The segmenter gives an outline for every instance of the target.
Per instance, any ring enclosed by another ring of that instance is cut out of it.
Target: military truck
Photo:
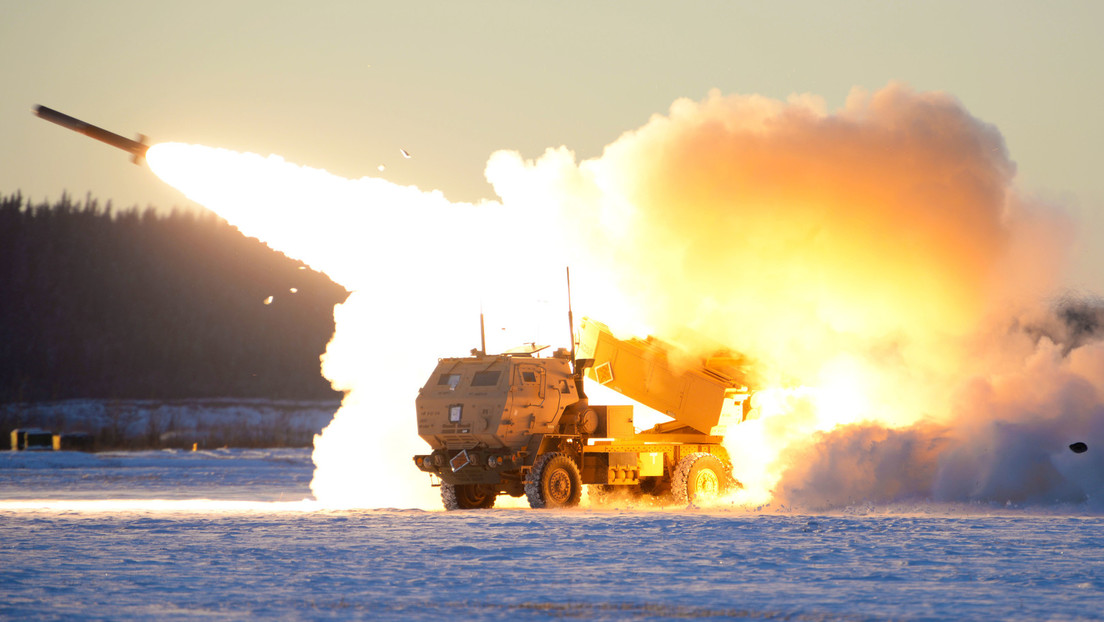
[[[747,385],[747,360],[725,351],[707,359],[694,358],[679,348],[655,338],[620,340],[604,325],[586,317],[581,322],[577,348],[556,350],[551,357],[537,356],[548,347],[532,345],[494,355],[475,349],[470,357],[441,359],[416,399],[418,432],[433,452],[414,456],[414,463],[439,486],[445,509],[492,508],[498,495],[525,496],[532,508],[562,508],[578,505],[585,484],[594,498],[621,492],[636,497],[647,496],[686,506],[723,493],[739,483],[731,475],[731,461],[722,443],[724,425],[741,422],[750,415],[752,388]],[[635,430],[632,406],[591,404],[584,391],[584,375],[672,418],[640,433]]]

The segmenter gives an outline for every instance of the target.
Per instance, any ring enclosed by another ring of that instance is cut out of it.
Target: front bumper
[[[437,450],[431,454],[414,456],[413,461],[420,470],[437,476],[444,482],[455,485],[460,484],[500,484],[503,480],[503,476],[516,475],[521,463],[521,456],[498,451],[490,451],[478,449],[464,449],[462,450]]]

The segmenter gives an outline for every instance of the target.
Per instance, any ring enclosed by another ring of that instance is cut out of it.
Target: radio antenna
[[[481,303],[480,308],[480,324],[481,346],[481,354],[485,356],[487,353],[486,347],[485,332],[485,328],[484,313],[483,308]]]
[[[570,271],[570,267],[566,266],[567,295],[568,307],[569,333],[571,346],[570,351],[571,358],[573,369],[576,364],[575,360],[576,356],[573,315],[571,296]]]

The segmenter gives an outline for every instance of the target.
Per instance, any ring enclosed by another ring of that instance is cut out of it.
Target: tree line
[[[117,210],[90,197],[81,204],[64,195],[54,203],[33,204],[18,193],[0,198],[0,403],[47,401],[77,398],[126,399],[172,399],[206,397],[258,397],[288,399],[330,399],[338,396],[319,374],[319,358],[333,332],[333,306],[347,298],[348,292],[323,275],[243,234],[216,215],[191,211]]]

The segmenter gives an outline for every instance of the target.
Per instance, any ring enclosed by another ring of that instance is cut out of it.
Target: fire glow
[[[1073,384],[1088,380],[1095,397],[1047,429],[1056,453],[1068,435],[1096,438],[1104,375],[1070,369],[1071,354],[1104,362],[1104,351],[1077,349],[1049,361],[1053,387],[1034,401],[1007,398],[1007,378],[1028,378],[1029,363],[1061,336],[1008,331],[1026,317],[1050,317],[1037,305],[1058,283],[1069,225],[1054,214],[1015,193],[1013,165],[998,130],[974,118],[953,97],[891,85],[873,94],[855,90],[841,110],[832,113],[813,95],[777,100],[712,93],[700,102],[684,100],[607,146],[601,157],[579,162],[567,148],[550,149],[534,161],[505,151],[491,155],[485,173],[501,200],[477,205],[450,203],[443,195],[368,177],[353,181],[265,156],[179,144],[153,145],[146,156],[158,176],[251,235],[325,273],[354,293],[335,310],[336,332],[322,360],[322,373],[347,396],[334,420],[315,440],[313,493],[327,507],[440,507],[436,494],[409,460],[423,449],[416,432],[412,400],[437,357],[461,355],[478,342],[473,324],[481,303],[507,327],[558,326],[534,321],[536,300],[557,299],[563,265],[572,265],[576,308],[618,330],[663,336],[689,328],[756,359],[766,386],[754,399],[758,418],[727,429],[726,441],[742,488],[732,501],[744,507],[774,503],[826,505],[917,496],[963,500],[1050,494],[1058,488],[1008,489],[990,461],[970,459],[966,433],[1029,420]],[[1068,473],[1065,457],[1033,456],[1087,495],[1100,489]],[[986,480],[991,488],[960,491],[947,482],[963,477]],[[867,470],[879,459],[882,472],[907,481],[872,484]],[[829,458],[857,442],[867,452],[846,462]],[[537,338],[557,343],[567,336],[548,331]],[[543,312],[561,318],[559,305],[545,304]]]

